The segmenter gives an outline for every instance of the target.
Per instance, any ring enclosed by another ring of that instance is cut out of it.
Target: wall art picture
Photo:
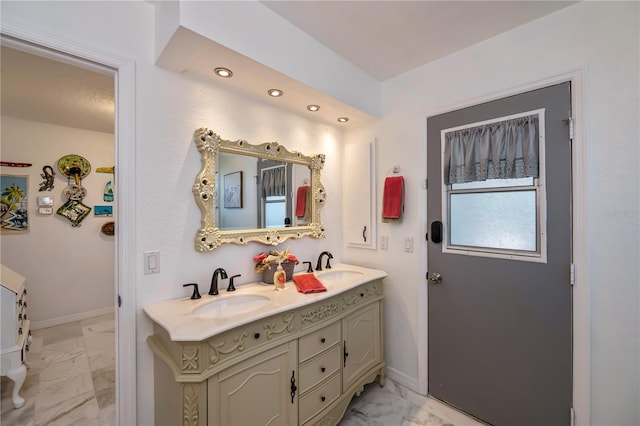
[[[27,204],[28,196],[28,176],[0,175],[0,187],[1,191],[0,202],[0,232],[5,233],[25,233],[29,231],[29,224]]]
[[[237,172],[231,173],[224,176],[224,208],[242,208],[242,188],[242,170]]]
[[[109,217],[113,216],[113,207],[111,206],[101,206],[97,205],[95,206],[94,207],[94,216],[98,216]]]

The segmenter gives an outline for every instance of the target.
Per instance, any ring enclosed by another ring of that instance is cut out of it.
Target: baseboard
[[[36,330],[64,324],[71,322],[78,321],[90,318],[97,316],[106,315],[114,312],[115,308],[114,306],[76,314],[68,315],[56,318],[46,320],[31,322],[31,329]]]
[[[409,376],[391,367],[387,366],[386,371],[386,376],[391,380],[398,384],[403,386],[413,391],[414,392],[418,393],[418,383],[417,379]]]

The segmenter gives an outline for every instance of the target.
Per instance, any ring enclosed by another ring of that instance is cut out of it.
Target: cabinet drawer
[[[340,374],[336,374],[322,385],[316,389],[301,397],[299,401],[299,416],[300,424],[304,423],[334,401],[340,394]]]
[[[340,366],[340,346],[336,345],[334,348],[319,357],[300,367],[300,394],[302,394],[326,378],[327,378],[339,370]]]
[[[336,322],[330,325],[308,335],[304,336],[299,339],[299,360],[302,362],[323,351],[340,342],[340,322]]]

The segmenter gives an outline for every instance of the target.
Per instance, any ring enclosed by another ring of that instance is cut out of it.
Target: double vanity
[[[299,293],[292,282],[288,282],[284,290],[275,291],[273,285],[261,283],[243,284],[234,292],[221,291],[219,296],[206,296],[196,300],[187,298],[158,302],[145,306],[144,311],[154,322],[154,334],[146,339],[155,354],[155,424],[178,425],[336,425],[342,417],[351,399],[362,392],[365,384],[375,382],[384,386],[385,366],[383,351],[383,271],[342,264],[338,264],[329,269],[314,272],[328,291],[308,294]]]

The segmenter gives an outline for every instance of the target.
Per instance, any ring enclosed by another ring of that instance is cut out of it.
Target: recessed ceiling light
[[[226,68],[220,67],[218,67],[214,69],[214,71],[216,74],[217,75],[224,78],[229,78],[233,76],[233,72],[230,70]]]
[[[279,89],[270,89],[269,91],[268,89],[268,94],[273,97],[279,97],[283,95],[283,91]]]
[[[321,108],[317,105],[308,105],[307,108],[309,111],[314,112],[318,111]]]
[[[337,120],[338,122],[345,123],[349,121],[349,118],[347,117],[339,117]]]

